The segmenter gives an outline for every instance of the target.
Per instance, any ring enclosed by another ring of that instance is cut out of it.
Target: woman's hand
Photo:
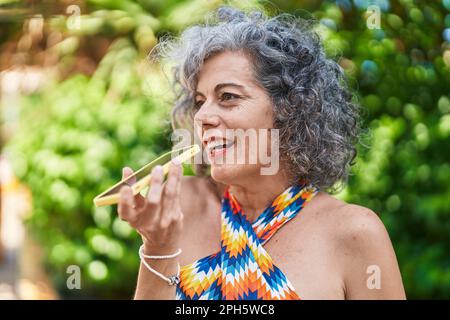
[[[167,183],[163,184],[164,176],[162,167],[158,166],[153,169],[151,175],[151,179],[148,193],[146,198],[139,194],[133,196],[131,187],[127,186],[121,188],[120,193],[120,198],[118,206],[118,214],[121,219],[128,222],[141,236],[144,244],[144,253],[151,255],[164,255],[174,253],[179,247],[180,236],[183,226],[183,214],[181,210],[179,198],[181,185],[182,167],[180,163],[172,161],[170,166]],[[125,167],[123,170],[123,178],[130,176],[133,172],[131,168]]]

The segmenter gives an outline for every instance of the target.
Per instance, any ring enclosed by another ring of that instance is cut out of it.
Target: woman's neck
[[[238,202],[249,221],[252,222],[269,206],[276,197],[289,187],[289,180],[285,174],[280,171],[277,175],[271,176],[260,175],[243,183],[230,185],[230,191]]]

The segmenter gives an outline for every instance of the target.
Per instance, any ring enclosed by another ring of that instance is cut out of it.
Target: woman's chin
[[[211,164],[211,177],[216,181],[221,183],[230,185],[242,180],[250,178],[254,174],[259,172],[253,165],[249,166],[250,165],[240,165],[218,164]]]
[[[230,184],[230,181],[233,181],[234,174],[233,172],[234,170],[227,165],[219,164],[212,164],[211,167],[211,176],[215,181],[220,182],[226,184]]]

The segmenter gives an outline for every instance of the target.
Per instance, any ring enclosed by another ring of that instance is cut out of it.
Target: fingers
[[[133,220],[134,220],[135,211],[133,208],[134,202],[132,190],[129,186],[125,186],[120,189],[119,197],[120,195],[120,200],[118,206],[118,212],[119,216],[122,220],[129,221],[129,222]]]
[[[154,210],[154,218],[156,221],[158,218],[158,211],[160,210],[155,210],[160,204],[162,195],[164,176],[163,168],[160,166],[156,166],[151,173],[151,179],[149,188],[147,196],[147,204],[150,208]]]
[[[134,199],[136,208],[142,208],[145,204],[144,198],[139,194],[138,194],[134,196]],[[129,167],[124,167],[122,170],[122,180],[126,179],[128,177],[133,174],[133,170]],[[128,181],[126,183],[131,186],[132,185],[136,182],[136,178],[135,176]]]
[[[168,179],[166,184],[164,188],[164,193],[162,202],[163,214],[160,218],[160,223],[161,227],[166,227],[175,219],[177,219],[180,211],[179,208],[179,200],[180,188],[182,172],[182,167],[180,163],[173,160],[170,165]]]
[[[132,188],[128,186],[123,186],[120,190],[119,197],[120,199],[118,207],[118,212],[121,219],[129,222],[133,226],[140,220],[144,219],[146,221],[155,221],[158,217],[158,213],[162,194],[164,175],[163,170],[161,166],[157,166],[152,171],[147,199],[138,194],[133,196]],[[134,172],[130,168],[126,167],[123,170],[123,177],[125,178]]]
[[[164,174],[162,166],[157,166],[152,170],[149,188],[146,198],[139,195],[134,196],[131,187],[127,186],[122,187],[120,191],[120,199],[118,209],[119,217],[123,220],[128,221],[133,228],[140,222],[150,225],[159,224],[159,226],[169,231],[172,222],[182,219],[179,200],[181,185],[181,179],[183,170],[181,164],[176,161],[171,161],[167,182],[164,186]],[[132,174],[132,170],[126,166],[123,170],[124,179]],[[135,209],[134,204],[141,201],[145,202],[141,206],[137,205]]]
[[[122,180],[128,177],[133,174],[133,170],[129,167],[124,167],[122,170]],[[127,181],[128,184],[134,184],[136,181],[136,177],[134,177]]]

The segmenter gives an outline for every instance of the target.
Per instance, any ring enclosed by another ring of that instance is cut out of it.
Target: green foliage
[[[111,47],[92,78],[80,75],[75,75],[35,96],[25,97],[21,111],[23,124],[22,128],[11,143],[9,148],[16,160],[14,164],[18,175],[25,180],[32,189],[34,213],[28,223],[30,228],[44,245],[47,266],[63,296],[76,294],[78,290],[66,291],[66,267],[72,264],[79,265],[83,269],[82,296],[99,297],[118,297],[129,298],[133,290],[138,262],[136,254],[140,243],[137,234],[124,222],[117,218],[115,207],[94,208],[92,200],[95,196],[120,179],[122,166],[128,165],[136,170],[169,147],[168,113],[154,98],[145,94],[142,89],[148,86],[145,75],[139,74],[136,59],[137,53],[126,39],[118,39]]]
[[[348,185],[340,196],[348,201],[368,207],[378,213],[387,227],[398,258],[408,298],[442,298],[450,296],[450,203],[449,127],[450,44],[442,38],[444,28],[449,28],[448,22],[449,14],[440,3],[421,1],[390,1],[390,8],[381,9],[381,29],[367,29],[364,17],[364,7],[358,9],[354,7],[349,11],[339,10],[333,5],[328,3],[323,4],[316,16],[324,21],[333,20],[332,27],[323,26],[327,49],[330,54],[342,56],[341,63],[352,81],[356,82],[366,127],[370,130],[364,137],[359,156]]]
[[[157,70],[144,68],[140,58],[157,42],[156,38],[169,31],[176,33],[189,24],[200,21],[205,13],[219,5],[222,1],[175,1],[143,0],[137,1],[89,0],[90,14],[83,16],[82,30],[67,30],[65,17],[52,18],[50,28],[66,32],[68,36],[57,48],[62,56],[73,57],[84,39],[98,35],[115,39],[92,77],[74,75],[39,93],[23,99],[21,112],[22,126],[7,148],[13,154],[16,173],[32,188],[34,213],[28,222],[30,228],[38,237],[46,251],[46,264],[61,293],[66,296],[129,298],[133,292],[138,265],[137,250],[140,241],[135,232],[117,218],[114,207],[94,208],[91,202],[94,196],[119,179],[122,166],[140,167],[169,146],[168,108],[164,101],[169,90],[165,86],[166,80]],[[316,3],[304,2],[321,23],[317,29],[323,38],[328,54],[338,59],[358,93],[359,100],[363,107],[364,126],[369,128],[362,141],[357,161],[347,186],[338,197],[370,208],[379,214],[388,229],[398,257],[408,298],[449,298],[450,292],[450,174],[448,141],[450,133],[450,44],[443,39],[443,30],[450,27],[449,12],[441,2],[411,1],[379,1],[382,10],[381,29],[369,30],[366,25],[364,1],[325,1]],[[79,293],[66,290],[66,267],[71,264],[81,265],[83,272],[82,289]],[[296,1],[272,1],[275,5],[299,15],[304,15]]]

